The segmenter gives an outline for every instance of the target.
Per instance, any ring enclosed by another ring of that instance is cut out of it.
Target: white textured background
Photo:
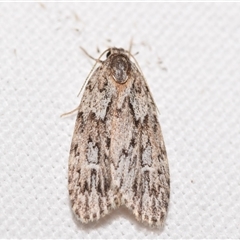
[[[0,4],[0,179],[0,237],[9,238],[134,238],[240,238],[240,4],[234,3],[171,3],[167,4],[127,3],[64,3],[16,3],[14,4]],[[94,62],[79,50],[79,46],[84,47],[93,57],[99,57],[98,48],[102,51],[111,46],[128,48],[132,36],[134,41],[133,53],[140,51],[136,57],[148,82],[161,114],[160,119],[168,153],[171,177],[171,198],[168,216],[164,230],[154,230],[137,223],[130,212],[123,207],[97,222],[86,226],[76,221],[72,214],[68,198],[67,183],[67,170],[69,149],[75,122],[76,114],[63,118],[58,117],[63,113],[75,108],[80,101],[76,96],[82,85]]]

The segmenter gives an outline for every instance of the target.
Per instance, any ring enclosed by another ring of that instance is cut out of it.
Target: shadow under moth
[[[84,223],[96,220],[104,216],[120,205],[124,205],[132,211],[138,221],[144,222],[151,226],[162,226],[167,215],[170,193],[170,179],[167,155],[161,130],[158,120],[158,112],[148,86],[137,63],[130,60],[130,52],[120,48],[108,48],[102,55],[107,52],[105,61],[97,60],[98,68],[90,73],[79,107],[70,150],[68,177],[68,187],[73,211],[78,219]]]

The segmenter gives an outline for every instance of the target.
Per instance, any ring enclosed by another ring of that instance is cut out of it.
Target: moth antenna
[[[95,63],[83,84],[77,96],[78,97],[82,91],[90,77],[97,64],[97,63],[101,63],[101,64],[104,62],[99,59],[105,54],[105,53],[111,49],[112,48],[109,48],[102,53],[98,59],[93,58],[92,56],[88,54],[86,50],[84,48],[80,47],[85,54],[92,59],[96,61]],[[79,106],[78,107],[71,111],[66,113],[64,113],[61,115],[59,116],[61,117],[71,114],[78,110]]]
[[[97,62],[103,63],[102,62],[100,59],[97,59],[91,56],[84,48],[80,47],[81,50],[90,58],[96,61]]]
[[[96,61],[90,72],[87,77],[78,94],[77,96],[78,98],[80,94],[85,86],[91,75],[97,64],[97,63],[101,63],[101,64],[104,62],[99,59],[105,54],[105,53],[111,49],[112,48],[109,48],[102,53],[98,59],[93,58],[92,56],[88,54],[86,50],[84,48],[80,47],[86,55],[90,57],[92,59]]]

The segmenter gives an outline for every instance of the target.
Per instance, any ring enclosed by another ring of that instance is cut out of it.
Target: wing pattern
[[[170,180],[167,156],[161,129],[157,117],[156,107],[144,78],[134,63],[130,61],[124,50],[113,48],[110,52],[109,56],[93,74],[90,78],[84,92],[78,113],[71,146],[69,162],[69,192],[73,210],[78,219],[85,223],[96,220],[107,214],[113,209],[123,204],[133,211],[133,213],[138,220],[147,223],[151,226],[162,226],[167,214],[170,191]]]

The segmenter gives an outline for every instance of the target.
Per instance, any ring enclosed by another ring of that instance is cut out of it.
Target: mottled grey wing
[[[117,176],[117,185],[121,194],[121,202],[131,209],[138,220],[147,223],[152,226],[157,226],[162,225],[166,217],[168,207],[170,191],[170,187],[169,170],[167,156],[161,129],[157,119],[157,110],[145,81],[136,68],[132,77],[132,82],[129,87],[128,97],[126,97],[121,109],[118,113],[118,118],[115,118],[115,129],[113,138],[111,144],[111,148],[115,150],[111,152],[111,157],[115,167],[115,171],[114,175]]]
[[[112,209],[121,204],[125,204],[128,208],[132,209],[134,214],[138,220],[145,222],[151,225],[162,225],[167,213],[170,187],[168,165],[166,152],[160,126],[157,120],[157,115],[156,108],[144,79],[141,74],[133,64],[128,80],[123,84],[119,84],[112,78],[107,69],[107,63],[99,69],[97,69],[87,84],[78,113],[71,147],[69,163],[69,191],[73,209],[76,215],[82,222],[86,222],[95,220],[106,214]]]
[[[82,222],[86,222],[96,220],[108,213],[113,208],[119,205],[120,201],[112,185],[112,178],[110,170],[109,154],[110,136],[111,132],[109,126],[109,120],[106,115],[110,106],[114,92],[110,82],[103,75],[101,70],[97,69],[88,81],[79,109],[77,117],[71,146],[69,162],[69,174],[68,178],[69,184],[69,192],[73,210],[76,215]]]

